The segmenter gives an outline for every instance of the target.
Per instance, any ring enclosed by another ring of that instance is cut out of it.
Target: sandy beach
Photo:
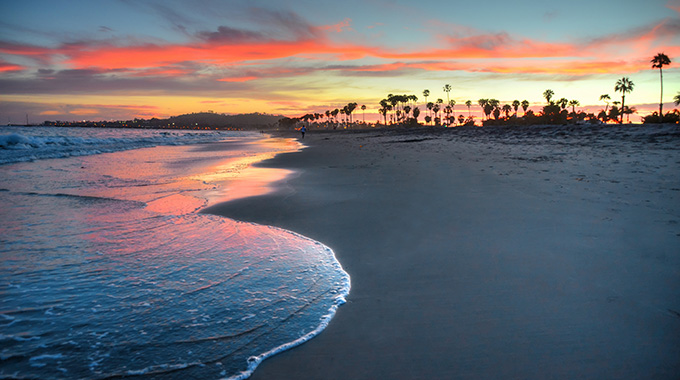
[[[309,147],[300,152],[280,155],[262,165],[296,170],[273,194],[232,201],[208,208],[204,212],[285,228],[331,246],[353,282],[351,293],[326,330],[307,343],[264,361],[251,379],[675,379],[680,371],[680,173],[680,131],[676,126],[650,127],[624,126],[595,127],[454,128],[447,130],[409,130],[338,132],[309,131],[302,142]]]

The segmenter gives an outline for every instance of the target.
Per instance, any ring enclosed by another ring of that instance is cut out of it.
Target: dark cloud
[[[282,34],[287,37],[300,40],[315,39],[322,36],[319,29],[315,27],[306,20],[295,13],[290,11],[278,11],[260,8],[250,8],[250,16],[257,24],[273,28],[273,32]]]
[[[517,43],[508,33],[504,32],[499,33],[474,35],[465,37],[452,37],[448,39],[448,42],[455,47],[471,47],[479,49],[492,51],[500,47],[506,47]]]
[[[250,42],[264,40],[265,37],[262,33],[232,28],[228,26],[220,26],[216,32],[200,32],[198,35],[199,38],[212,42],[224,43],[243,42]]]
[[[200,24],[198,20],[189,16],[189,12],[181,11],[181,4],[174,4],[168,1],[146,1],[142,2],[134,0],[119,0],[132,8],[136,8],[143,12],[150,12],[156,15],[170,24],[173,28],[185,33],[187,25],[195,25]]]
[[[131,77],[119,75],[108,75],[96,70],[64,70],[40,76],[15,78],[0,78],[0,84],[3,94],[13,94],[17,95],[30,94],[62,95],[85,94],[115,94],[138,95],[161,94],[192,94],[208,96],[210,95],[221,96],[227,91],[246,91],[252,87],[247,83],[240,83],[218,82],[215,77],[199,78],[188,81],[183,78],[173,77]]]
[[[259,8],[250,8],[247,17],[251,19],[254,23],[262,27],[263,31],[253,31],[245,29],[236,28],[225,25],[218,27],[217,31],[204,31],[197,33],[197,37],[202,40],[219,43],[231,43],[268,41],[283,40],[304,40],[317,39],[323,37],[322,31],[295,13],[288,11],[276,11]]]

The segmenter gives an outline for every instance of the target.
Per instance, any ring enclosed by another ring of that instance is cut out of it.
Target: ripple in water
[[[145,378],[194,378],[207,379],[247,377],[263,358],[309,339],[324,328],[349,290],[349,279],[329,248],[320,243],[294,233],[271,227],[239,222],[210,215],[192,213],[176,215],[158,213],[145,202],[107,197],[26,191],[26,183],[21,190],[15,188],[0,192],[3,220],[0,224],[0,343],[1,377],[54,379],[61,378],[113,378],[139,375]]]

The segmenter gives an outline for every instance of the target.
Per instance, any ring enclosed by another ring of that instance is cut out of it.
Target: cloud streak
[[[198,96],[236,96],[270,100],[279,106],[284,95],[296,100],[296,91],[311,91],[312,87],[323,89],[327,83],[340,83],[347,77],[383,79],[390,78],[436,77],[435,73],[480,73],[520,80],[544,81],[548,77],[571,80],[596,76],[628,74],[650,69],[649,58],[662,50],[674,61],[680,58],[680,19],[670,17],[653,23],[606,35],[577,40],[552,40],[526,37],[511,31],[487,31],[459,25],[439,25],[417,44],[413,42],[388,46],[371,39],[361,33],[374,33],[373,28],[384,24],[374,23],[360,27],[350,18],[315,24],[292,11],[248,8],[241,14],[248,20],[205,27],[190,15],[184,15],[162,4],[134,6],[152,10],[174,30],[179,30],[182,38],[163,40],[157,37],[128,36],[116,38],[110,26],[99,26],[97,30],[102,39],[65,40],[60,43],[45,45],[0,39],[0,87],[4,94],[30,95],[35,94],[176,94]],[[85,106],[80,110],[103,109]],[[188,32],[188,27],[202,28]]]
[[[61,64],[73,69],[122,70],[132,76],[177,76],[194,74],[199,72],[182,66],[186,61],[217,68],[243,64],[270,64],[276,60],[301,57],[319,62],[348,61],[371,57],[389,61],[380,68],[357,64],[355,71],[362,73],[402,70],[406,67],[428,70],[462,70],[474,72],[484,70],[509,73],[517,72],[526,73],[531,72],[530,66],[504,63],[527,59],[560,59],[557,63],[535,67],[535,73],[551,72],[556,74],[576,71],[585,75],[616,71],[630,72],[644,69],[638,65],[622,64],[627,54],[648,55],[661,46],[672,56],[680,55],[680,47],[672,44],[680,33],[680,20],[668,20],[624,33],[596,38],[589,41],[555,43],[516,37],[504,32],[491,34],[475,33],[464,36],[440,36],[444,46],[410,51],[402,51],[363,44],[334,41],[328,37],[328,33],[341,31],[349,26],[349,20],[330,26],[313,26],[293,14],[266,12],[260,17],[264,22],[280,27],[290,38],[286,39],[273,37],[268,33],[221,26],[214,31],[197,32],[194,41],[184,44],[164,43],[144,43],[119,46],[107,41],[93,41],[69,43],[53,48],[6,42],[0,42],[0,53],[9,58],[18,57],[34,59],[41,63]],[[2,71],[19,70],[20,66],[5,59],[1,64]],[[254,79],[252,75],[239,75],[232,78],[218,78],[223,81],[236,81],[240,78]],[[434,61],[429,66],[421,61]],[[465,60],[477,60],[465,65]],[[456,64],[446,63],[454,59]],[[288,70],[293,76],[297,72]],[[487,63],[478,60],[492,60]]]

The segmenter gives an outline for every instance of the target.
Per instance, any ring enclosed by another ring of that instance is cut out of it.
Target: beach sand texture
[[[325,133],[312,131],[304,138],[308,148],[299,153],[282,154],[264,165],[297,170],[274,194],[233,201],[208,208],[205,212],[286,228],[330,246],[352,279],[352,292],[327,329],[310,342],[265,361],[255,372],[252,379],[604,379],[641,378],[676,379],[680,370],[680,131],[674,126],[656,127],[594,127],[458,128],[450,130],[384,131]]]

